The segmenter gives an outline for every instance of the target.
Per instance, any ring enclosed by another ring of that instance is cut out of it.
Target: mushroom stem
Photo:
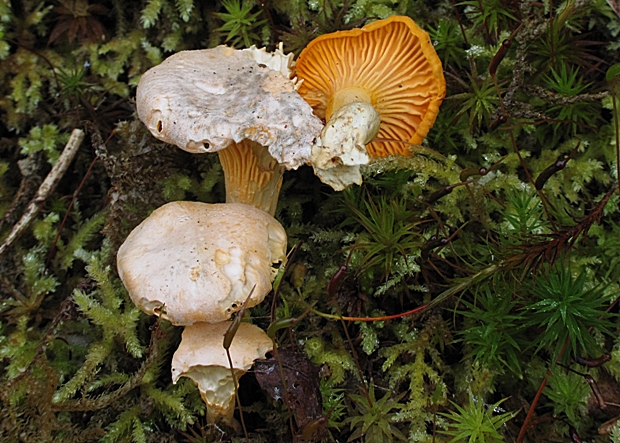
[[[273,216],[277,205],[278,196],[282,182],[283,167],[271,156],[266,148],[258,143],[245,139],[238,143],[232,143],[228,148],[218,151],[220,162],[224,171],[227,203],[244,203],[261,209]]]
[[[344,105],[335,111],[322,131],[319,142],[312,147],[311,154],[311,161],[315,173],[323,182],[328,184],[338,191],[342,190],[353,183],[362,184],[362,177],[360,171],[360,165],[368,164],[370,159],[365,146],[372,141],[379,132],[381,120],[379,115],[370,103],[362,101],[356,101]]]
[[[326,121],[331,120],[333,114],[345,106],[359,102],[364,102],[372,105],[372,96],[370,92],[363,88],[357,87],[349,87],[335,92],[333,98],[326,107],[325,116]]]

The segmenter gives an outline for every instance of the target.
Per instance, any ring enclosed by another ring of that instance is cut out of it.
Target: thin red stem
[[[338,319],[346,321],[372,322],[379,321],[384,321],[396,319],[422,312],[430,306],[427,304],[411,310],[402,313],[384,316],[374,317],[349,317],[327,314],[314,310],[312,311],[318,315],[327,318]]]

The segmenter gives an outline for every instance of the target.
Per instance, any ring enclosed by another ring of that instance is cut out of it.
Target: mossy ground
[[[10,442],[105,442],[246,441],[243,431],[205,425],[203,404],[191,380],[171,385],[170,358],[180,339],[180,329],[146,316],[132,306],[114,268],[115,251],[129,232],[156,207],[173,200],[224,201],[223,181],[216,155],[192,155],[155,140],[135,117],[132,98],[141,73],[174,52],[222,44],[272,46],[279,41],[296,53],[319,34],[355,27],[394,14],[409,15],[428,32],[444,65],[448,91],[436,124],[422,146],[412,146],[412,156],[378,160],[364,170],[364,185],[337,194],[319,182],[308,167],[286,173],[277,213],[295,250],[277,291],[247,317],[265,329],[274,322],[312,312],[275,336],[282,354],[271,363],[303,366],[308,377],[290,383],[305,392],[319,392],[320,401],[287,406],[259,387],[260,375],[251,373],[241,379],[240,394],[249,441],[581,441],[620,441],[620,427],[612,420],[620,415],[620,330],[617,301],[620,284],[620,220],[618,191],[620,19],[613,0],[544,2],[500,0],[432,1],[352,0],[195,2],[191,0],[105,0],[11,1],[0,1],[0,233],[3,239],[19,220],[75,127],[88,134],[71,166],[26,231],[0,258],[0,440]]]

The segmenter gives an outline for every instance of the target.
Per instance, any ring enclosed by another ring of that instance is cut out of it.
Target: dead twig
[[[21,235],[28,226],[34,219],[42,206],[54,189],[62,177],[75,156],[81,143],[84,138],[84,132],[80,129],[75,128],[71,134],[70,138],[58,159],[30,202],[25,212],[21,218],[15,225],[0,247],[0,260],[11,246]]]

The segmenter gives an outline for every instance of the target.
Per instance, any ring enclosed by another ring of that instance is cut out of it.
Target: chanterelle
[[[240,309],[254,287],[248,306],[254,306],[262,301],[269,292],[277,271],[272,265],[286,261],[286,234],[279,222],[265,212],[252,206],[238,203],[214,204],[191,202],[173,202],[160,207],[132,231],[118,251],[117,262],[119,274],[133,302],[147,314],[158,314],[163,311],[166,318],[176,325],[188,325],[197,322],[218,322],[229,319],[231,314]]]
[[[225,172],[228,202],[240,202],[254,205],[273,214],[281,180],[282,168],[295,169],[309,161],[311,146],[320,133],[323,126],[310,107],[296,91],[296,83],[290,79],[291,56],[286,56],[278,49],[273,55],[258,49],[238,50],[224,46],[210,49],[178,52],[143,74],[137,88],[136,102],[138,115],[156,138],[193,153],[218,152]]]
[[[223,344],[224,336],[230,325],[230,320],[213,324],[205,323],[198,323],[185,327],[180,344],[172,359],[172,379],[175,384],[181,376],[190,377],[197,385],[203,399],[207,405],[207,420],[210,424],[222,420],[230,424],[234,411],[235,386],[228,359]],[[254,360],[265,358],[265,354],[272,349],[272,342],[265,332],[258,327],[242,321],[235,335],[229,350],[231,357],[236,381],[254,364]]]
[[[418,144],[422,142],[435,120],[446,89],[441,63],[428,34],[417,26],[408,16],[392,16],[384,20],[378,20],[362,28],[325,34],[312,41],[301,53],[295,66],[297,76],[303,80],[298,92],[311,104],[316,114],[327,121],[321,137],[321,142],[312,149],[312,163],[318,177],[338,191],[353,183],[362,183],[359,165],[368,163],[369,157],[380,157],[394,154],[409,155],[409,144]],[[372,141],[375,136],[395,140],[381,143]],[[368,155],[360,154],[367,149]]]

